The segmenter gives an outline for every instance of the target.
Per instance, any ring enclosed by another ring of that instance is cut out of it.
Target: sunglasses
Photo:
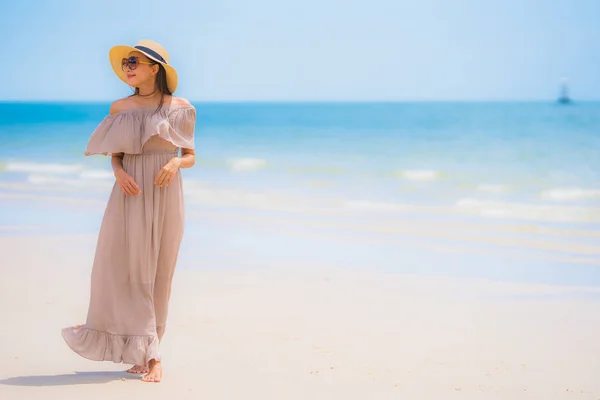
[[[154,64],[150,62],[140,61],[138,57],[133,56],[128,58],[123,58],[121,64],[122,70],[124,71],[128,68],[132,71],[136,69],[139,64],[153,65]]]

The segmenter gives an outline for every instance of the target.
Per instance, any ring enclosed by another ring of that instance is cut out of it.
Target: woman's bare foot
[[[161,381],[162,375],[162,369],[161,362],[154,359],[152,359],[149,363],[149,367],[150,369],[148,373],[143,378],[142,376],[142,381],[147,382],[155,382],[157,383]]]
[[[126,371],[127,373],[138,374],[146,374],[150,371],[149,370],[148,366],[135,365]]]

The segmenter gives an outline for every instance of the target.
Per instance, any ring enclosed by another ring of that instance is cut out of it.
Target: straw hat
[[[118,77],[128,85],[126,74],[121,67],[122,59],[127,58],[130,52],[135,51],[141,52],[149,58],[162,65],[166,71],[167,85],[171,93],[174,93],[177,87],[178,81],[177,71],[169,64],[169,54],[159,43],[149,40],[140,40],[135,46],[121,45],[112,47],[109,52],[109,57],[112,68]]]

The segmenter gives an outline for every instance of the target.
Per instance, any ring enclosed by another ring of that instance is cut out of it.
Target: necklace
[[[155,90],[148,94],[144,94],[138,93],[138,97],[139,96],[143,98],[148,98],[152,96],[156,93],[156,88]]]

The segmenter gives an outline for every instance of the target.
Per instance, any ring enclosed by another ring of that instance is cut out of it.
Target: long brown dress
[[[179,148],[194,148],[194,132],[196,113],[194,106],[164,106],[157,112],[157,107],[145,107],[126,110],[106,117],[93,132],[84,155],[124,153],[123,168],[134,179],[141,191],[140,196],[125,195],[116,182],[109,198],[99,233],[92,271],[90,300],[86,324],[64,328],[62,335],[67,344],[79,355],[92,360],[144,365],[151,359],[160,360],[159,341],[165,331],[172,280],[184,231],[184,207],[181,175],[179,171],[169,186],[159,187],[154,184],[155,178],[163,166],[178,153]]]

